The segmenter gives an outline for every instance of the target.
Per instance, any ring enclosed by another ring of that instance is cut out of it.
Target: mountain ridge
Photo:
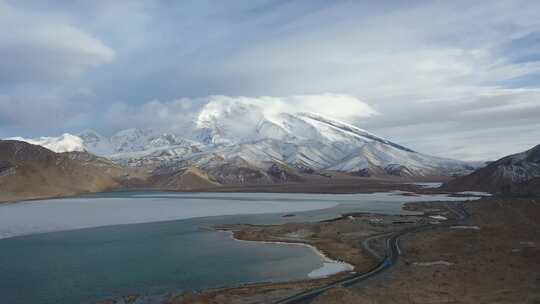
[[[210,103],[203,108],[190,128],[186,128],[179,132],[159,132],[148,129],[128,129],[120,131],[110,137],[105,137],[94,131],[86,131],[76,136],[72,135],[60,137],[56,143],[52,138],[38,143],[53,149],[70,145],[62,143],[68,138],[81,140],[74,140],[78,145],[71,145],[72,150],[85,151],[106,157],[114,162],[123,165],[153,169],[167,165],[181,170],[194,166],[217,174],[218,168],[227,164],[232,171],[255,170],[264,176],[272,165],[284,166],[299,172],[312,172],[335,171],[368,177],[386,175],[406,177],[449,176],[461,175],[471,172],[476,166],[472,163],[430,156],[416,152],[408,148],[349,124],[314,113],[278,111],[270,111],[262,106],[255,104],[238,102],[230,102],[225,105]],[[38,140],[18,138],[30,142],[38,142]],[[238,175],[236,180],[243,180]]]
[[[481,191],[504,194],[536,195],[540,195],[540,144],[528,150],[504,157],[494,162],[489,163],[486,167],[479,169],[468,175],[450,181],[443,186],[444,189],[455,191]]]

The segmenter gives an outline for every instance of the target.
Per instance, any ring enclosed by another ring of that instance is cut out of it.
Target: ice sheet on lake
[[[441,187],[443,183],[441,182],[415,182],[413,183],[409,183],[411,184],[419,186],[421,188],[429,189],[432,188],[437,188]]]
[[[0,204],[0,239],[21,235],[123,224],[145,223],[211,216],[271,213],[291,213],[330,208],[340,204],[356,204],[360,205],[364,202],[396,202],[398,208],[403,203],[417,201],[457,201],[474,198],[449,197],[445,195],[426,195],[404,196],[402,192],[394,192],[363,194],[309,194],[255,193],[158,193],[119,193],[91,195],[83,197],[21,202],[9,204]]]
[[[374,200],[390,202],[402,202],[435,201],[458,201],[478,199],[480,197],[451,197],[446,194],[431,194],[427,195],[421,194],[415,194],[410,192],[395,190],[396,191],[368,193],[344,194],[319,194],[297,193],[221,193],[217,192],[193,193],[179,193],[167,192],[145,193],[132,193],[131,197],[140,198],[152,198],[156,197],[171,198],[210,199],[225,199],[258,201],[269,200],[281,201],[285,200],[296,201],[303,201],[307,200],[314,201],[322,201],[326,202],[331,201],[340,203],[365,201],[368,200],[372,201]]]
[[[323,266],[320,268],[314,270],[308,274],[309,279],[310,278],[322,278],[327,277],[331,275],[346,271],[351,271],[354,269],[352,265],[346,263],[338,262],[323,262]]]
[[[462,192],[458,192],[458,194],[464,195],[481,196],[492,196],[492,194],[486,192],[472,191],[464,191]]]
[[[321,267],[314,270],[307,274],[309,278],[322,278],[330,276],[341,272],[350,271],[354,270],[354,266],[345,262],[334,260],[328,257],[314,246],[306,243],[296,242],[265,241],[252,241],[237,239],[231,231],[221,231],[228,234],[229,234],[232,239],[239,242],[252,242],[270,244],[285,246],[301,246],[310,248],[312,251],[320,257],[323,265]]]
[[[117,198],[77,198],[55,199],[40,201],[32,201],[0,205],[0,238],[5,238],[21,235],[113,225],[143,223],[222,215],[298,212],[328,208],[338,205],[330,201],[317,201],[313,202],[301,201],[292,203],[284,201],[260,202],[254,200],[218,200],[155,198]]]

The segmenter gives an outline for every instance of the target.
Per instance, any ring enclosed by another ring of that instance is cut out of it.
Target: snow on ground
[[[438,220],[447,220],[447,218],[443,216],[439,215],[432,215],[434,216],[429,216],[430,218]]]

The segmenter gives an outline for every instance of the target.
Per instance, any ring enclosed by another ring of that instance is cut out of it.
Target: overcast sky
[[[529,148],[540,143],[540,1],[333,1],[319,0],[294,1],[272,0],[216,1],[195,0],[191,1],[29,0],[0,1],[0,137],[58,135],[65,132],[76,133],[91,128],[108,135],[123,128],[162,126],[189,117],[183,114],[212,95],[241,96],[269,100],[274,97],[294,108],[314,110],[342,119],[418,151],[435,155],[470,160],[488,160]]]

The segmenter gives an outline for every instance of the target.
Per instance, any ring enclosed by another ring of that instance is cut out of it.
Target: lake
[[[56,303],[90,303],[108,298],[131,294],[159,295],[171,292],[234,285],[253,282],[305,279],[325,266],[322,257],[308,247],[234,241],[228,233],[214,231],[206,227],[228,223],[276,224],[294,221],[314,221],[332,218],[346,212],[403,213],[401,206],[404,202],[463,200],[440,195],[402,196],[399,192],[337,195],[322,194],[224,193],[209,193],[127,192],[94,194],[71,198],[31,201],[0,205],[0,291],[3,303]],[[295,214],[291,217],[282,217],[286,214]]]

